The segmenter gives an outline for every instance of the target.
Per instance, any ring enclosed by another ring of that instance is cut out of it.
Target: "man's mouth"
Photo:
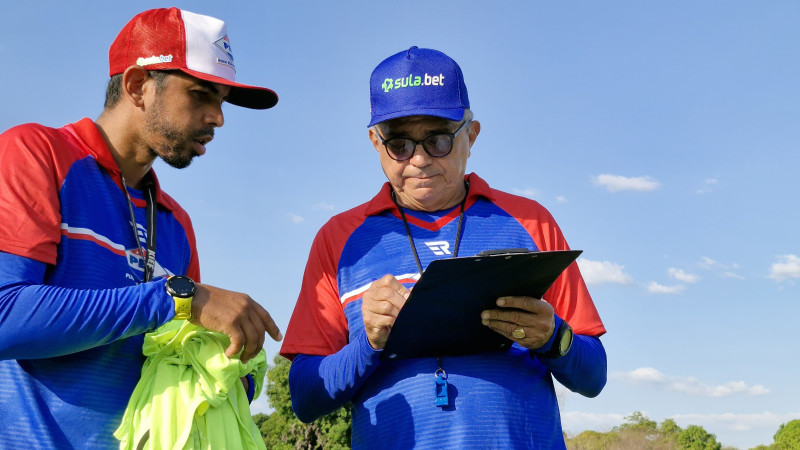
[[[204,131],[192,139],[195,144],[195,150],[198,155],[203,155],[206,151],[206,145],[213,140],[213,131],[210,133]]]
[[[194,145],[195,149],[195,153],[198,155],[202,155],[205,154],[206,150],[206,144],[210,142],[212,140],[203,138],[201,139],[195,139],[192,141],[196,144]]]

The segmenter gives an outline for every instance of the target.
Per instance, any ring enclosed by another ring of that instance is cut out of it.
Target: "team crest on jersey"
[[[126,249],[125,252],[129,267],[137,273],[141,272],[142,276],[144,273],[144,269],[146,262],[139,248],[135,248],[130,250]],[[158,278],[164,276],[174,275],[168,271],[156,261],[153,273],[153,278]],[[128,277],[132,279],[134,277]]]
[[[227,59],[218,58],[217,62],[228,66],[235,70],[234,61],[232,50],[229,39],[227,35],[225,36],[216,41],[215,40],[215,45],[220,49],[227,55]]]
[[[430,242],[425,242],[426,245],[435,255],[440,256],[452,254],[449,250],[449,242],[445,241],[432,241]]]

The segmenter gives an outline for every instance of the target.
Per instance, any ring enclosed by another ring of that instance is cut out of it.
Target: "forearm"
[[[550,370],[555,378],[563,385],[572,391],[588,397],[596,397],[602,390],[606,383],[607,377],[607,363],[605,350],[599,338],[591,336],[575,335],[569,352],[561,358],[554,359],[548,358],[540,358],[541,362]]]
[[[292,362],[289,375],[289,384],[293,410],[301,421],[308,423],[334,411],[348,403],[378,366],[380,353],[370,347],[365,335],[361,334],[359,338],[348,344],[338,352],[328,356],[304,355],[297,355]]]
[[[84,290],[42,285],[46,265],[29,259],[0,252],[0,359],[27,359],[53,357],[78,352],[148,331],[167,321],[171,316],[170,305],[163,300],[164,293],[163,282],[159,281],[124,288],[101,290]]]

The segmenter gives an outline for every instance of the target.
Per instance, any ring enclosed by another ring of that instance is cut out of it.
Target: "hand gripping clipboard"
[[[541,298],[556,279],[583,251],[578,250],[531,252],[523,248],[485,252],[476,256],[434,260],[430,264],[412,290],[410,295],[395,321],[380,359],[387,360],[433,356],[462,355],[505,350],[511,346],[512,341],[481,324],[480,311],[497,308],[496,299],[503,296],[527,296]]]

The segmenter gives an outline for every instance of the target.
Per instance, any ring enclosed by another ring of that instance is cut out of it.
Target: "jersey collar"
[[[71,124],[67,127],[81,144],[87,153],[91,154],[95,161],[107,171],[118,186],[122,189],[121,178],[121,173],[104,138],[94,122],[88,118],[84,118],[76,122]],[[171,200],[166,199],[154,170],[151,168],[149,172],[156,186],[156,201],[166,206]]]

